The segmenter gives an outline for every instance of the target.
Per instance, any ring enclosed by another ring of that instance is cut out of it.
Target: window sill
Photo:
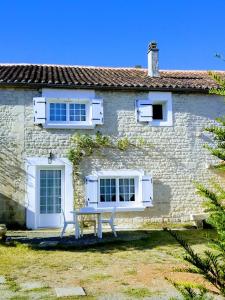
[[[53,124],[55,123],[51,124],[49,123],[45,125],[42,127],[49,129],[94,129],[95,127],[95,125],[89,124],[82,124],[84,125],[79,124],[75,125],[77,124]]]
[[[143,212],[147,207],[141,206],[136,206],[132,207],[116,207],[116,212]],[[103,212],[113,212],[111,211],[115,208],[113,207],[97,207],[96,210]],[[153,207],[153,206],[151,203],[148,207]]]
[[[172,122],[168,121],[158,120],[154,120],[150,122],[149,121],[149,125],[152,127],[172,127]]]

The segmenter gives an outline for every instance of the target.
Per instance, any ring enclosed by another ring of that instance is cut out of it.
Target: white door
[[[61,227],[63,222],[63,218],[61,212],[62,209],[64,209],[64,169],[58,167],[48,168],[43,167],[38,170],[39,191],[38,192],[38,212],[39,210],[38,219],[38,227],[41,228],[57,227]]]

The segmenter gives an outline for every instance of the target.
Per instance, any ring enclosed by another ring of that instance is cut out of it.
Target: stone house
[[[69,218],[74,204],[74,189],[79,191],[80,204],[96,207],[107,211],[116,205],[118,213],[118,222],[127,225],[139,225],[146,221],[157,221],[166,216],[173,221],[184,221],[189,219],[190,213],[202,211],[201,199],[196,196],[193,180],[207,183],[210,179],[209,165],[215,162],[203,145],[210,140],[210,136],[206,136],[202,129],[214,122],[215,118],[225,114],[223,97],[208,94],[209,89],[217,86],[206,71],[176,71],[168,70],[158,71],[158,51],[156,43],[151,43],[148,52],[148,68],[120,68],[19,64],[0,64],[0,73],[0,222],[25,225],[29,228],[52,227],[60,227],[62,223],[61,208]],[[142,138],[152,146],[144,149],[133,148],[123,152],[106,150],[103,157],[95,155],[81,163],[80,182],[74,183],[73,174],[73,167],[67,156],[71,136],[78,132],[93,135],[98,131],[113,138],[127,137],[134,141],[138,138]]]

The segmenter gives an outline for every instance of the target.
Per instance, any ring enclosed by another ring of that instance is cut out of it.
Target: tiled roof
[[[69,66],[59,65],[44,65],[22,64],[0,64],[0,86],[38,87],[86,88],[113,89],[124,89],[147,90],[165,90],[190,91],[208,91],[208,89],[217,87],[216,83],[209,76],[207,71],[190,71],[164,70],[160,71],[160,77],[156,78],[149,77],[147,73],[147,69],[135,68],[120,68],[98,67]],[[224,75],[225,71],[220,73]]]

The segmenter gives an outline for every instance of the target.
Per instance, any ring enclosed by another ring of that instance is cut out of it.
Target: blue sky
[[[0,55],[0,62],[11,63],[15,62],[65,64],[107,66],[130,66],[141,65],[146,68],[147,62],[147,45],[152,40],[157,40],[160,51],[160,69],[225,69],[225,63],[215,58],[215,53],[225,54],[225,0],[219,0],[126,0],[45,0],[26,0],[14,1],[10,0],[2,1],[0,3],[0,34],[1,38]]]

